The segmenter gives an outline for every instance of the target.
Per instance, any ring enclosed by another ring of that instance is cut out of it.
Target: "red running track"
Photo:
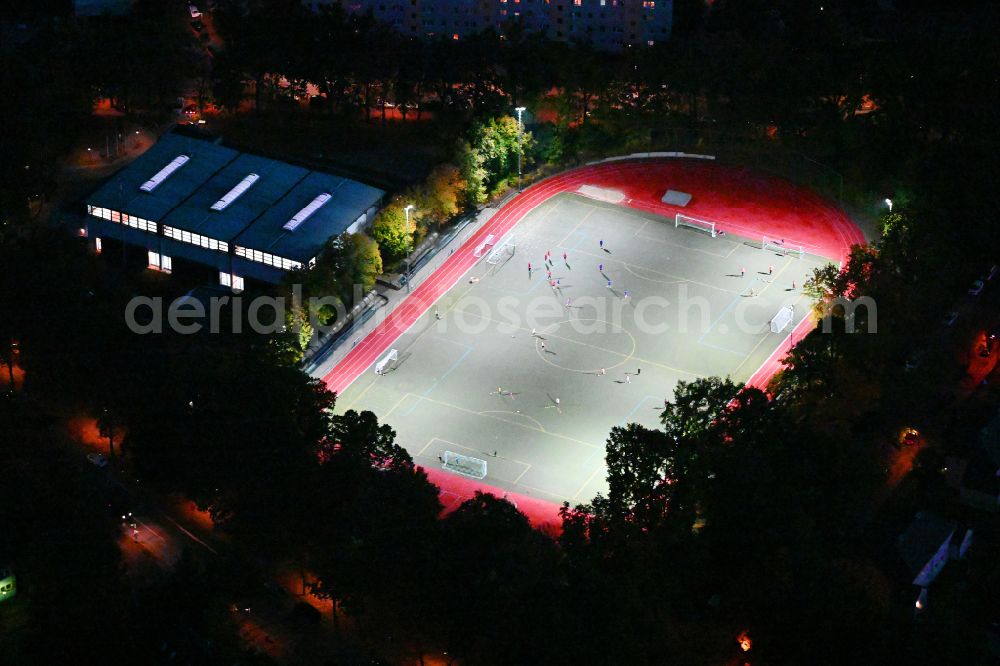
[[[499,241],[531,210],[550,197],[563,192],[574,192],[583,184],[621,191],[626,197],[623,205],[671,217],[678,212],[715,222],[719,229],[752,239],[766,236],[804,247],[808,252],[841,261],[852,245],[866,242],[860,230],[843,212],[811,191],[774,177],[710,161],[678,159],[605,162],[576,169],[534,184],[505,205],[414,291],[322,379],[329,389],[339,394],[383,355],[406,330],[478,262],[472,251],[491,233]],[[451,510],[476,490],[502,495],[515,502],[537,528],[558,529],[557,505],[537,498],[511,493],[436,469],[426,469],[430,480],[441,488],[446,511]],[[787,347],[782,343],[746,384],[762,388],[779,369]],[[660,200],[667,188],[692,193],[692,201],[684,209],[663,204]],[[806,319],[791,334],[790,339],[800,339],[810,328]]]

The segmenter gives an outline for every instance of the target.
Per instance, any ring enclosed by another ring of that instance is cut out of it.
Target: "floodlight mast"
[[[522,114],[527,108],[523,106],[514,108],[518,115],[517,117],[518,125],[518,132],[517,136],[518,140],[518,192],[522,191],[522,154],[523,150],[522,137]]]
[[[407,293],[411,293],[410,276],[410,262],[412,246],[412,235],[407,244],[407,262],[406,277]],[[408,204],[404,209],[406,225],[405,225],[408,231],[409,223],[409,211],[414,208],[414,204]]]

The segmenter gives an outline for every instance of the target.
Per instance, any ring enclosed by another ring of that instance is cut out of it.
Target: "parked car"
[[[985,284],[983,280],[975,280],[970,287],[968,291],[969,295],[977,296],[983,291]]]
[[[943,320],[944,326],[948,327],[952,326],[957,319],[959,313],[955,311],[951,311],[946,314]]]
[[[196,6],[192,4],[188,6],[189,13],[192,19],[196,19],[201,18],[202,14]]]
[[[87,455],[88,462],[89,461],[96,466],[102,468],[106,467],[108,465],[108,461],[107,457],[102,454],[98,453],[91,453]]]

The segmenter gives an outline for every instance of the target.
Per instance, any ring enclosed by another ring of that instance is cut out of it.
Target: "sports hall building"
[[[216,142],[168,132],[157,143],[86,198],[85,227],[80,231],[99,253],[106,238],[146,249],[149,269],[171,272],[176,258],[203,265],[217,273],[219,284],[239,290],[248,279],[274,284],[280,283],[286,271],[312,266],[328,239],[344,233],[354,233],[365,228],[380,206],[385,192],[360,182],[228,148]]]

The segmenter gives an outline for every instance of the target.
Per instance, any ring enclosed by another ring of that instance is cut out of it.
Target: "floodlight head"
[[[408,204],[410,205],[405,206],[404,210],[407,211],[408,211],[414,208],[414,205],[412,204]]]
[[[889,197],[884,200],[890,212],[892,211],[893,203],[891,199]]]

